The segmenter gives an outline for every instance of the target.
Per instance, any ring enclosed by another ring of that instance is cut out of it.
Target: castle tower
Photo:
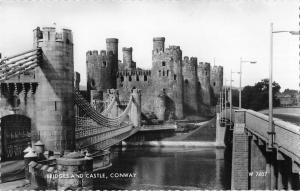
[[[163,37],[157,37],[153,38],[153,51],[159,51],[157,52],[161,51],[164,51],[165,47],[164,42],[165,44],[165,38]]]
[[[109,55],[111,52],[117,59],[118,57],[118,39],[114,38],[107,38],[106,41],[106,49]]]
[[[74,117],[74,102],[73,104],[74,75],[73,44],[72,34],[71,30],[62,29],[62,32],[57,32],[55,28],[51,27],[45,27],[41,30],[38,28],[34,30],[34,47],[40,47],[43,52],[43,59],[41,64],[36,70],[36,78],[39,83],[39,88],[37,88],[36,97],[36,106],[37,118],[31,123],[35,124],[32,130],[34,134],[40,135],[36,138],[39,139],[44,143],[47,150],[58,151],[74,149],[75,130]]]
[[[210,84],[213,90],[215,97],[216,98],[218,98],[223,85],[223,67],[221,66],[214,66],[212,70],[211,71],[211,77]]]
[[[116,89],[117,85],[117,80],[116,82],[117,77],[118,67],[118,39],[114,38],[107,38],[106,41],[107,52],[108,58],[108,64],[111,65],[111,82],[112,80],[111,87],[108,89],[114,88],[112,89]]]
[[[200,62],[198,68],[198,77],[200,85],[199,90],[200,88],[200,94],[199,94],[201,98],[201,102],[204,104],[209,106],[211,103],[211,99],[210,82],[210,74],[211,70],[210,63],[208,63]]]
[[[184,57],[183,64],[183,71],[184,85],[183,83],[184,89],[184,93],[183,91],[184,97],[184,112],[187,113],[194,113],[198,111],[198,86],[197,67],[197,58],[192,56],[189,60],[189,57]]]
[[[124,69],[135,69],[134,63],[132,59],[132,51],[133,51],[132,47],[128,48],[124,47],[122,48],[123,56],[123,61]]]
[[[152,67],[151,75],[152,80],[152,84],[154,91],[152,92],[154,97],[158,95],[163,89],[166,93],[167,107],[166,111],[167,115],[175,115],[176,118],[179,119],[183,118],[183,86],[182,63],[182,52],[179,46],[171,46],[164,51],[164,37],[154,38],[153,41]]]
[[[101,50],[99,55],[97,50],[92,51],[88,51],[86,54],[87,76],[87,89],[89,93],[90,91],[91,90],[96,90],[99,92],[106,92],[108,88],[109,89],[115,89],[116,87],[116,76],[118,69],[118,39],[106,39],[107,50]]]

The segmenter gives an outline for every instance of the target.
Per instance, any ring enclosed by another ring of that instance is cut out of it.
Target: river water
[[[112,167],[100,173],[105,173],[108,179],[94,179],[94,189],[165,189],[230,189],[231,153],[223,149],[207,148],[158,148],[136,147],[130,148],[116,148],[111,151],[113,156]],[[126,175],[126,173],[136,177],[120,178],[115,176]]]

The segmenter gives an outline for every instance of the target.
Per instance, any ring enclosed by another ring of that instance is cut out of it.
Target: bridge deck
[[[177,129],[177,125],[174,123],[163,123],[165,124],[151,125],[143,125],[140,130],[141,131],[153,131],[168,130],[173,130]]]

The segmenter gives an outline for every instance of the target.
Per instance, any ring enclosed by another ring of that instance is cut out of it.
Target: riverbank
[[[158,147],[216,147],[217,145],[215,141],[214,142],[200,141],[163,141],[147,141],[145,142],[136,142],[130,143],[122,142],[122,146],[141,146]]]
[[[193,123],[189,122],[185,125],[193,126],[190,131],[184,132],[174,132],[173,136],[167,135],[164,137],[160,134],[155,135],[153,132],[152,136],[153,136],[152,140],[148,140],[144,137],[141,137],[143,135],[136,135],[140,137],[140,139],[131,139],[122,142],[122,146],[135,146],[158,147],[217,147],[216,140],[216,118],[212,118],[212,119],[205,121]]]

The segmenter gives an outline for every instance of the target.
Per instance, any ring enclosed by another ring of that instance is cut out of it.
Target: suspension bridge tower
[[[38,47],[41,48],[43,56],[40,65],[36,70],[35,77],[39,83],[37,90],[35,101],[36,113],[35,126],[32,130],[34,134],[38,135],[37,138],[41,140],[45,145],[45,149],[55,151],[73,150],[75,145],[74,141],[75,137],[74,132],[75,125],[73,95],[74,86],[73,84],[74,74],[73,45],[72,34],[71,30],[63,29],[59,33],[54,27],[45,27],[41,29],[38,27],[33,31],[34,35],[34,47]]]

